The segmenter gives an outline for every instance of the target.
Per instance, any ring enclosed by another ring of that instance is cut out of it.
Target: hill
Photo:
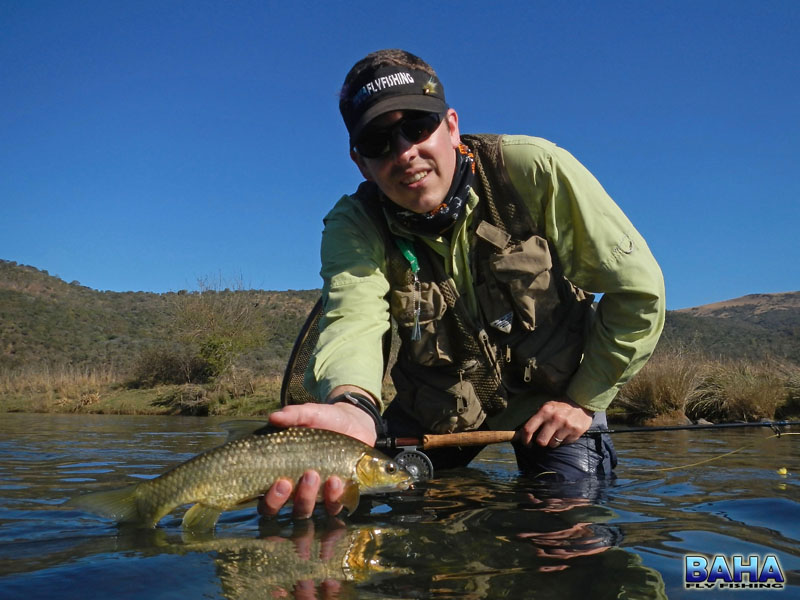
[[[0,260],[0,371],[28,366],[66,365],[83,366],[109,366],[118,371],[128,371],[143,350],[176,339],[179,306],[198,292],[179,291],[161,294],[138,292],[113,292],[92,290],[75,281],[68,283],[37,268]],[[693,308],[668,312],[665,330],[660,347],[681,346],[717,358],[741,358],[759,360],[769,357],[779,357],[800,364],[800,291],[780,294],[759,294]],[[245,297],[267,332],[262,343],[243,357],[244,364],[266,375],[281,375],[297,333],[319,294],[319,290],[292,291],[236,290],[212,291],[222,302]]]
[[[781,358],[800,365],[800,291],[769,294],[755,294],[710,304],[669,312],[661,345],[679,344],[711,357],[759,360],[766,358]]]
[[[118,371],[128,372],[143,349],[161,344],[167,344],[177,336],[177,318],[183,299],[197,293],[183,291],[163,293],[95,291],[76,282],[67,283],[43,270],[0,259],[0,371],[35,365],[109,366]],[[256,367],[266,374],[281,374],[297,333],[319,294],[318,290],[300,291],[220,290],[212,292],[222,299],[245,296],[267,331],[263,344],[249,352],[245,359],[247,366]]]

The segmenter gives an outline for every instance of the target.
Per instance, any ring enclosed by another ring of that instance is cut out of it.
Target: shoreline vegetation
[[[237,417],[262,416],[278,409],[281,377],[273,375],[259,375],[250,370],[230,366],[222,375],[203,382],[180,383],[180,376],[171,380],[164,372],[152,373],[165,366],[163,362],[151,360],[146,366],[150,371],[131,374],[110,368],[46,367],[10,370],[0,373],[0,412],[224,416]],[[609,420],[615,423],[656,426],[686,424],[703,420],[714,423],[740,421],[781,420],[800,417],[800,366],[781,359],[754,361],[710,358],[679,349],[658,351],[639,373],[622,388],[609,410]],[[393,392],[390,384],[384,388],[384,398],[391,399]]]
[[[168,415],[262,416],[278,409],[282,375],[298,335],[321,290],[273,291],[250,289],[241,281],[210,277],[197,280],[197,290],[163,293],[97,291],[81,285],[78,281],[67,282],[40,269],[0,259],[0,411]],[[675,425],[703,419],[713,422],[773,420],[800,414],[800,291],[754,295],[667,313],[664,331],[653,358],[622,388],[608,411],[610,421],[633,425]],[[389,383],[384,388],[384,400],[391,400],[395,392]],[[390,363],[397,352],[397,335],[393,335]]]

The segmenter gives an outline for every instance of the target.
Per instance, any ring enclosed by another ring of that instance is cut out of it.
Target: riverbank
[[[678,425],[703,419],[714,422],[748,421],[800,418],[800,366],[782,361],[745,362],[713,360],[678,351],[666,351],[658,354],[629,382],[623,387],[609,410],[609,419],[614,422],[635,425]],[[209,384],[160,385],[153,387],[133,387],[124,375],[108,370],[77,370],[68,368],[0,374],[0,412],[125,414],[136,415],[214,415],[236,417],[263,416],[279,408],[280,376],[257,376],[246,372]],[[394,391],[389,387],[384,390],[384,396],[390,399]]]
[[[50,377],[19,378],[13,382],[6,380],[0,386],[0,412],[112,414],[135,415],[183,415],[244,417],[266,415],[279,408],[280,377],[250,378],[233,386],[231,381],[214,385],[162,385],[149,388],[132,388],[112,377],[86,373],[69,377],[56,376]]]

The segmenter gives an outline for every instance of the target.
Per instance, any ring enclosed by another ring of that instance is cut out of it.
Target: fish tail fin
[[[218,508],[200,503],[197,503],[188,509],[184,515],[182,525],[185,530],[196,531],[208,531],[213,530],[220,515],[222,510]]]
[[[358,485],[351,482],[348,485],[347,483],[341,500],[342,506],[348,510],[348,514],[352,514],[356,509],[360,500],[360,493]]]
[[[120,523],[135,522],[143,520],[138,508],[136,492],[139,484],[135,484],[128,487],[106,491],[93,492],[72,498],[66,502],[65,506],[75,507],[105,517],[112,519]]]

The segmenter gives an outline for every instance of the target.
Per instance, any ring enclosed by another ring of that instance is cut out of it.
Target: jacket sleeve
[[[567,278],[577,286],[594,294],[602,294],[587,342],[582,363],[568,386],[567,396],[588,410],[605,410],[621,386],[642,367],[652,354],[663,328],[665,312],[665,291],[662,273],[646,242],[590,172],[566,151],[545,140],[521,136],[504,137],[503,160],[512,183],[528,207],[535,223],[555,248]]]
[[[320,332],[319,339],[305,376],[306,387],[321,401],[325,399],[334,388],[340,385],[355,385],[369,392],[380,401],[383,370],[382,337],[390,326],[388,304],[385,298],[390,286],[384,275],[385,255],[381,235],[355,198],[345,195],[325,218],[321,247],[324,314],[319,323]]]

